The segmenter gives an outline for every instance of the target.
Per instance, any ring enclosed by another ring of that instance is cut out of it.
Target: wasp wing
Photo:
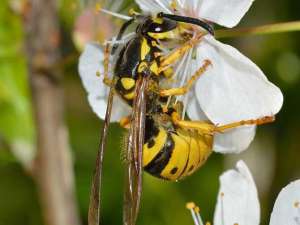
[[[90,200],[88,216],[88,224],[91,225],[99,225],[100,219],[100,206],[101,188],[102,174],[102,170],[104,151],[106,146],[106,142],[110,120],[113,102],[114,92],[113,88],[110,88],[107,104],[107,108],[105,118],[101,135],[101,140],[99,149],[97,153],[96,163],[92,183],[90,196]]]
[[[142,189],[142,158],[144,138],[145,126],[145,121],[147,96],[146,93],[148,82],[148,78],[142,78],[137,81],[136,91],[136,95],[133,106],[133,110],[131,118],[131,125],[128,138],[127,151],[126,153],[127,157],[127,167],[125,173],[125,182],[123,214],[123,221],[125,225],[134,225],[136,222],[140,204],[141,193]]]

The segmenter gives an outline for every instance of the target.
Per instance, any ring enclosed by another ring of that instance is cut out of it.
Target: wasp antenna
[[[207,31],[212,35],[214,35],[214,30],[212,26],[206,22],[202,21],[202,20],[190,17],[176,15],[163,13],[164,12],[161,12],[157,14],[157,17],[161,17],[170,19],[175,21],[187,23],[194,24],[201,27]]]

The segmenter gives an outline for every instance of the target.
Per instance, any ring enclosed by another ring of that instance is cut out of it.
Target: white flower
[[[275,115],[281,108],[283,101],[283,97],[280,89],[270,82],[263,73],[255,64],[233,47],[223,44],[215,39],[212,35],[207,34],[203,39],[196,47],[186,54],[185,63],[185,69],[182,69],[177,75],[178,80],[185,81],[202,65],[205,59],[209,59],[213,64],[196,83],[193,90],[189,93],[188,97],[181,98],[187,107],[187,113],[192,120],[197,120],[208,119],[215,124],[222,125],[242,120],[257,119],[266,116]],[[142,10],[154,14],[161,12],[193,17],[218,24],[227,27],[232,27],[238,24],[241,19],[251,6],[253,0],[135,0]],[[214,147],[214,151],[225,153],[233,152],[237,153],[247,148],[253,139],[255,134],[255,128],[248,126],[234,129],[223,134],[217,134],[215,138]],[[196,58],[191,52],[196,50]]]
[[[185,83],[202,64],[204,60],[209,59],[212,64],[208,69],[197,81],[190,92],[184,96],[177,97],[179,100],[183,101],[188,115],[193,120],[208,120],[217,125],[222,125],[243,120],[255,119],[275,115],[281,108],[283,101],[283,97],[280,89],[270,82],[259,68],[251,61],[231,46],[223,44],[215,39],[212,35],[208,34],[195,47],[186,53],[181,62],[177,63],[177,68],[173,79],[178,81],[174,86],[180,86]],[[236,25],[251,6],[253,0],[158,0],[135,0],[145,13],[150,12],[154,14],[158,12],[162,12],[194,17],[228,27],[232,27]],[[89,95],[89,101],[93,109],[100,118],[104,118],[106,105],[105,100],[105,95],[108,89],[100,83],[95,90],[89,91],[89,88],[84,80],[91,78],[92,83],[97,82],[102,80],[95,76],[95,71],[101,70],[100,55],[103,59],[103,54],[99,48],[87,46],[86,50],[80,58],[79,69],[82,78]],[[254,138],[255,132],[255,126],[243,126],[243,127],[232,129],[224,133],[216,134],[213,147],[214,151],[224,153],[238,153],[246,149]],[[127,107],[118,98],[118,115],[113,116],[112,121],[116,121],[129,112]],[[98,55],[98,59],[90,59],[94,55]],[[91,65],[92,61],[96,61],[97,65]],[[88,55],[87,50],[93,52]],[[199,32],[195,28],[194,32]],[[90,70],[85,70],[86,66]]]
[[[256,187],[251,174],[247,166],[243,161],[239,161],[236,166],[238,170],[230,170],[224,173],[220,178],[221,185],[220,186],[214,217],[214,221],[213,225],[260,225],[260,207]],[[300,225],[300,179],[282,189],[275,203],[271,217],[270,225]],[[203,224],[199,211],[193,204],[189,204],[188,207],[191,211],[195,225]]]
[[[290,225],[300,225],[300,180],[298,180],[289,184],[289,185],[282,189],[279,195],[276,200],[273,210],[272,215],[271,213],[270,225],[281,225],[285,224]]]

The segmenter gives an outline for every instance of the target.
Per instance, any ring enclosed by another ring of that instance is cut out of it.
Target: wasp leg
[[[260,125],[273,122],[275,121],[275,116],[268,116],[257,119],[245,120],[244,120],[237,122],[227,124],[220,126],[216,126],[215,128],[215,132],[223,132],[229,129],[230,129],[246,125]]]
[[[165,89],[160,91],[160,95],[164,97],[167,96],[183,95],[187,93],[193,85],[198,78],[207,70],[208,66],[212,65],[211,61],[207,59],[204,62],[204,63],[192,76],[187,82],[184,86],[177,88]]]
[[[103,83],[110,87],[114,86],[113,85],[113,80],[109,78],[108,74],[109,68],[109,64],[110,48],[110,44],[106,44],[104,52],[104,74]]]
[[[129,129],[130,127],[131,120],[131,116],[127,116],[122,118],[121,118],[119,122],[120,126],[126,129]]]
[[[179,114],[175,112],[173,113],[172,114],[172,120],[174,124],[182,128],[191,129],[197,130],[198,131],[203,134],[206,134],[213,135],[214,131],[216,126],[208,122],[204,121],[189,121],[183,120],[181,119]]]
[[[204,34],[199,34],[199,35],[194,38],[193,38],[185,43],[180,47],[176,49],[168,55],[161,57],[160,62],[160,67],[158,68],[158,72],[160,73],[167,69],[170,65],[177,61],[179,58],[183,57],[186,52],[192,48],[200,41]]]
[[[202,121],[189,121],[181,120],[179,114],[175,112],[176,113],[172,113],[172,120],[174,124],[180,127],[188,129],[194,129],[199,131],[200,133],[213,135],[215,133],[221,133],[225,131],[230,129],[235,128],[246,125],[260,125],[273,122],[276,118],[273,116],[268,116],[257,119],[247,120],[243,120],[238,122],[230,123],[225,125],[219,126],[217,126],[208,122]]]

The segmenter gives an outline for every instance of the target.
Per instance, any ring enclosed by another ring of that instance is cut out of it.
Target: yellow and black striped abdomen
[[[178,180],[195,172],[199,167],[203,165],[210,154],[211,155],[213,138],[212,136],[202,136],[195,132],[191,132],[179,129],[175,132],[168,131],[161,127],[156,131],[156,135],[151,137],[144,145],[143,150],[143,162],[144,170],[156,177],[168,180]]]

